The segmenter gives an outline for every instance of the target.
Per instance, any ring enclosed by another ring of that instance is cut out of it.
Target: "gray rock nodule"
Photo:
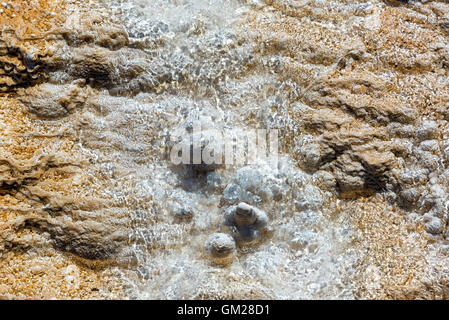
[[[213,233],[206,241],[206,251],[211,259],[216,263],[221,264],[227,263],[232,261],[232,253],[236,250],[236,245],[234,239],[230,235],[223,233]]]
[[[224,218],[224,225],[230,227],[233,232],[236,239],[241,243],[248,243],[259,240],[261,233],[268,225],[268,218],[265,212],[244,202],[240,202],[237,206],[232,206],[226,210]]]

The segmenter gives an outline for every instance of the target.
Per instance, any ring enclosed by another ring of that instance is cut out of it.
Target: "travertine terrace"
[[[448,226],[449,166],[449,5],[446,1],[206,0],[16,0],[0,4],[0,279],[0,297],[8,299],[182,299],[251,298],[282,299],[447,299],[449,290],[449,230]],[[200,121],[205,130],[230,128],[239,135],[257,128],[279,129],[279,157],[241,166],[213,166],[206,169],[171,164],[168,156],[173,133],[188,131],[193,121]],[[223,222],[227,212],[241,206],[263,215],[263,228]],[[257,234],[257,241],[246,243],[237,237],[246,227]],[[226,258],[226,263],[214,264],[211,258]]]

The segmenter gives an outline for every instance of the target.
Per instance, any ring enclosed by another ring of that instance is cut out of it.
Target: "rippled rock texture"
[[[449,275],[448,182],[449,51],[448,42],[449,5],[444,1],[374,1],[194,0],[15,1],[0,6],[0,71],[0,296],[7,298],[148,298],[165,299],[258,298],[279,299],[310,298],[447,299]],[[189,127],[196,120],[206,129],[233,129],[239,136],[254,128],[279,129],[279,160],[267,158],[251,165],[221,166],[199,171],[191,166],[177,166],[169,161],[170,136]],[[240,203],[263,216],[263,230],[223,222],[227,212],[234,212]],[[257,233],[257,241],[241,241],[238,235],[246,228]],[[226,263],[213,263],[213,256],[225,257]]]

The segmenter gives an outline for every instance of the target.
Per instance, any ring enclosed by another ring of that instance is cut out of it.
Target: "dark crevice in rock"
[[[7,43],[3,40],[0,40],[0,92],[14,92],[20,88],[25,88],[33,86],[44,81],[49,70],[45,64],[41,60],[40,56],[35,57],[32,53],[24,51],[25,49],[13,46]]]
[[[45,232],[49,233],[53,242],[55,248],[62,251],[68,252],[85,259],[90,260],[103,260],[113,257],[118,251],[118,246],[113,239],[109,239],[100,234],[93,234],[80,230],[76,230],[77,226],[73,226],[74,230],[68,228],[67,226],[54,224],[42,218],[30,218],[25,221],[23,228],[29,228],[36,229],[40,232]],[[93,239],[90,237],[98,237],[98,239]]]
[[[15,182],[16,183],[9,184],[5,182],[2,182],[0,185],[0,195],[12,195],[17,193],[20,186],[19,184]]]

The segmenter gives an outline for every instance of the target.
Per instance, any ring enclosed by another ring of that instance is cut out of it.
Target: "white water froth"
[[[154,46],[154,41],[141,51],[143,59],[153,59],[157,65],[165,65],[168,71],[178,67],[191,72],[200,69],[198,78],[187,73],[185,84],[177,90],[143,93],[133,97],[112,97],[106,92],[97,98],[102,113],[91,113],[92,135],[112,147],[98,156],[105,160],[103,166],[117,182],[115,188],[104,191],[128,203],[133,221],[129,250],[137,258],[137,266],[123,276],[129,285],[130,298],[153,299],[223,298],[265,298],[288,299],[323,298],[352,298],[351,274],[356,255],[350,247],[353,231],[343,217],[330,221],[326,206],[333,195],[314,186],[311,177],[296,167],[287,155],[281,155],[278,166],[268,163],[261,163],[243,168],[225,168],[203,175],[196,175],[187,169],[173,166],[163,156],[168,135],[190,119],[203,118],[217,128],[232,128],[244,131],[258,127],[275,126],[283,121],[291,121],[286,113],[279,112],[277,116],[270,113],[269,101],[277,101],[283,106],[294,104],[288,98],[294,89],[292,84],[279,82],[275,75],[260,68],[244,71],[247,60],[257,64],[257,55],[251,52],[253,45],[243,22],[246,14],[252,7],[238,1],[213,0],[188,0],[182,1],[141,0],[137,1],[116,1],[108,4],[122,21],[131,37],[138,39],[160,39],[162,44]],[[269,218],[270,234],[257,246],[239,248],[231,265],[223,267],[214,266],[206,257],[204,243],[213,232],[227,232],[222,223],[223,212],[231,203],[243,200],[267,212]],[[174,213],[180,206],[194,212],[191,221],[177,221]]]

